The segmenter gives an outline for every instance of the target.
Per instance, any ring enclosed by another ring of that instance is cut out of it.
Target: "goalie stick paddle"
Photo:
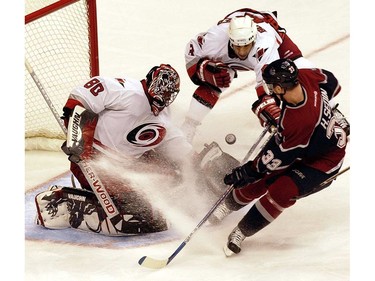
[[[226,190],[222,196],[219,199],[212,207],[202,220],[198,224],[194,229],[178,247],[168,258],[164,259],[155,259],[148,256],[144,256],[138,261],[139,265],[152,269],[160,269],[166,267],[177,255],[186,245],[190,240],[194,234],[208,219],[215,210],[224,200],[229,194],[229,193],[233,191],[234,187],[235,186],[231,185]],[[250,149],[247,155],[242,162],[241,165],[244,164],[247,159],[255,150],[255,149],[263,138],[267,131],[268,131],[269,127],[266,127],[257,140]],[[261,147],[259,154],[265,146],[273,136],[275,131],[273,131],[264,142]]]

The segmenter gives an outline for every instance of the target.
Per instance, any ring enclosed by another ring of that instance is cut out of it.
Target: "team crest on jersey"
[[[121,86],[125,88],[125,79],[120,78],[116,78],[116,79],[120,84]]]
[[[262,48],[258,48],[256,52],[253,56],[255,58],[259,61],[261,61],[262,58],[264,54],[268,49],[269,48],[264,49]]]
[[[134,145],[140,147],[147,147],[154,146],[160,143],[164,138],[166,134],[166,129],[162,126],[156,123],[147,123],[139,126],[133,129],[126,137],[127,141],[128,141]]]

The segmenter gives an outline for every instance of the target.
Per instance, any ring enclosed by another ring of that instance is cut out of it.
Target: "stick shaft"
[[[67,130],[62,121],[57,111],[48,95],[38,77],[34,71],[34,70],[28,61],[25,58],[25,66],[35,83],[43,97],[51,111],[54,117],[58,123],[65,134],[67,134]]]
[[[177,248],[168,259],[164,260],[156,260],[146,256],[143,257],[137,262],[141,265],[149,268],[158,269],[162,268],[169,264],[178,254],[186,245],[190,240],[196,231],[205,223],[215,210],[225,199],[229,194],[229,193],[233,191],[234,187],[235,186],[231,185],[226,190],[204,217],[193,230]],[[253,145],[250,149],[246,156],[242,161],[241,165],[243,165],[252,154],[263,138],[270,127],[266,127]],[[259,152],[260,153],[272,137],[274,130],[272,132],[262,145]]]
[[[242,164],[246,163],[247,161],[253,153],[258,145],[265,135],[269,129],[269,126],[267,126],[262,132],[255,143],[254,144],[247,153],[242,161]]]

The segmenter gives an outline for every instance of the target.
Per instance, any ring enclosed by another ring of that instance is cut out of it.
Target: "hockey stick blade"
[[[141,266],[146,267],[152,269],[160,269],[166,267],[169,262],[169,259],[160,260],[154,259],[150,257],[146,256],[143,256],[138,262]]]
[[[231,185],[220,198],[212,207],[208,213],[206,215],[198,224],[195,228],[185,239],[178,247],[168,259],[162,260],[158,260],[150,258],[146,256],[142,257],[139,261],[138,263],[142,266],[147,267],[153,269],[159,269],[164,267],[168,265],[173,259],[185,246],[190,240],[196,231],[206,222],[209,217],[217,207],[227,196],[234,188],[233,185]]]
[[[152,269],[160,269],[166,267],[172,260],[184,247],[189,240],[192,235],[191,233],[180,245],[170,257],[166,259],[161,260],[150,258],[152,257],[144,256],[138,261],[139,265]]]

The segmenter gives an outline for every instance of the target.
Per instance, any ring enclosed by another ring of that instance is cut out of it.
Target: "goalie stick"
[[[113,202],[108,192],[95,171],[91,165],[86,160],[80,160],[77,164],[82,171],[85,177],[97,198],[99,202],[103,209],[115,228],[119,230],[121,229],[121,221],[123,220],[117,208]],[[59,116],[57,111],[44,88],[38,77],[30,64],[25,57],[25,66],[27,70],[31,76],[46,102],[52,113],[59,124],[66,136],[67,134],[67,130]],[[115,227],[119,223],[119,228]]]
[[[229,193],[233,191],[234,187],[235,186],[231,185],[226,190],[222,196],[219,199],[212,207],[202,220],[198,224],[194,229],[178,247],[168,258],[160,260],[152,258],[148,256],[144,256],[138,261],[139,265],[149,268],[154,269],[160,269],[166,267],[177,255],[186,245],[190,240],[194,234],[208,219],[215,210],[224,200],[229,194]],[[248,157],[250,157],[263,138],[266,132],[268,131],[269,127],[266,127],[264,130],[250,149],[247,155],[242,162],[241,165],[244,164]],[[272,137],[275,131],[274,130],[264,142],[260,148],[260,153]]]

